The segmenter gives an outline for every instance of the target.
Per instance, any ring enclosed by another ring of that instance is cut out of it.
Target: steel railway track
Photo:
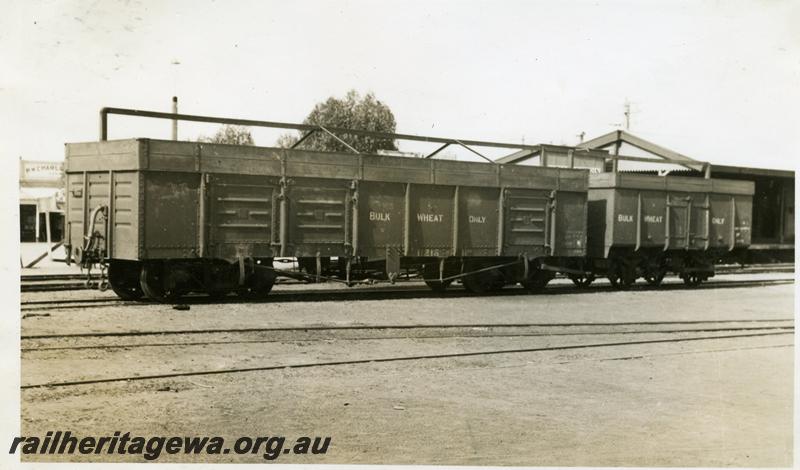
[[[728,332],[769,331],[793,331],[794,325],[772,325],[771,326],[700,328],[603,331],[559,331],[521,332],[490,332],[486,330],[502,330],[510,328],[505,325],[496,325],[485,327],[475,327],[450,334],[433,334],[425,332],[415,335],[383,335],[344,337],[325,336],[319,337],[298,336],[268,339],[258,339],[246,340],[165,342],[157,343],[124,343],[118,344],[108,343],[74,346],[21,347],[23,353],[46,351],[71,351],[95,349],[121,349],[200,346],[213,345],[308,342],[320,342],[334,339],[338,341],[400,340],[411,339],[417,340],[434,339],[481,338],[547,337],[566,336],[666,334]],[[350,330],[377,330],[385,332],[414,329],[423,330],[435,330],[459,328],[463,327],[429,325],[425,326],[356,327]],[[42,336],[26,339],[73,339],[79,336],[62,335],[64,336]],[[282,333],[293,331],[306,333],[310,330],[306,328],[287,329],[277,330]],[[338,329],[320,328],[313,331],[332,333]],[[211,335],[220,333],[194,332],[190,333],[181,333],[182,335],[195,334]],[[273,333],[277,331],[266,329],[258,333]],[[227,334],[239,332],[230,330],[223,333]],[[122,333],[112,337],[116,338],[123,337]],[[160,333],[151,333],[152,336],[160,336]],[[546,325],[545,329],[551,329],[551,325]],[[606,326],[601,324],[592,326]],[[146,336],[137,334],[134,336]]]
[[[125,382],[171,379],[186,377],[245,373],[252,372],[264,372],[277,370],[300,369],[384,363],[419,361],[439,359],[472,357],[496,355],[530,353],[555,351],[621,347],[635,345],[674,343],[700,341],[734,339],[771,336],[794,334],[793,331],[764,332],[727,335],[703,336],[594,343],[571,345],[562,345],[531,348],[499,349],[450,353],[379,357],[331,361],[279,364],[269,364],[258,366],[242,368],[228,368],[178,372],[162,374],[122,376],[117,377],[42,383],[21,385],[21,389],[26,390],[46,388],[54,388]]]
[[[414,285],[401,285],[354,288],[299,290],[280,290],[272,292],[266,299],[258,301],[248,300],[233,296],[216,301],[200,295],[183,297],[180,302],[189,305],[243,303],[310,302],[321,301],[390,300],[421,298],[438,298],[476,296],[458,287],[454,287],[442,293],[432,291],[423,285],[415,283]],[[26,300],[21,303],[22,312],[55,309],[78,309],[117,306],[129,307],[147,305],[147,302],[137,302],[123,301],[116,298],[87,298],[89,299],[39,300]],[[697,290],[727,288],[757,287],[795,283],[793,277],[784,279],[708,281],[698,286],[688,287],[681,283],[668,283],[655,287],[643,283],[632,286],[629,291],[639,292],[648,291]],[[544,295],[585,294],[603,292],[619,292],[609,285],[597,285],[586,288],[579,288],[569,284],[561,284],[548,287],[536,294],[530,294],[525,290],[517,286],[509,286],[487,296]]]

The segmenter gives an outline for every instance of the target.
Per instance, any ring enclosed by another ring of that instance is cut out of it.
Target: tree
[[[321,103],[317,104],[303,122],[303,124],[371,131],[389,133],[394,133],[396,128],[396,122],[393,114],[387,105],[379,101],[371,91],[362,98],[356,90],[350,90],[343,99],[332,97]],[[344,133],[335,135],[360,152],[365,153],[375,153],[379,150],[397,150],[394,140],[348,134]],[[306,149],[323,151],[344,152],[350,151],[346,146],[324,131],[318,130],[313,135],[302,142],[301,147]],[[293,145],[301,138],[302,134],[284,134],[279,137],[276,145],[287,148]]]
[[[198,142],[240,145],[254,145],[254,140],[250,131],[249,128],[243,126],[225,125],[218,129],[215,135],[211,137],[201,136],[198,138]]]

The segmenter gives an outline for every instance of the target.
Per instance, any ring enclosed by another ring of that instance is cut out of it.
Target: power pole
[[[172,140],[177,142],[178,138],[178,123],[177,119],[172,119]],[[178,111],[178,97],[173,95],[172,100],[172,113],[177,115]]]
[[[625,119],[625,127],[626,131],[630,131],[630,118],[631,112],[630,107],[630,103],[626,98],[624,109],[625,109],[624,113]]]

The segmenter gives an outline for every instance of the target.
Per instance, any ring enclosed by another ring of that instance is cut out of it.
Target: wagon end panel
[[[201,230],[206,230],[208,234],[208,256],[223,259],[231,260],[240,257],[253,257],[262,258],[274,256],[274,246],[276,242],[276,202],[278,185],[276,179],[264,176],[240,175],[209,175],[201,192],[206,198],[200,209],[207,212],[200,215]],[[198,243],[203,244],[203,236]]]
[[[65,242],[71,250],[82,248],[85,235],[91,224],[90,218],[94,209],[103,206],[107,207],[107,212],[97,214],[94,231],[100,233],[99,246],[110,257],[126,259],[137,259],[138,253],[138,171],[142,154],[143,140],[129,139],[125,140],[65,144],[66,200],[67,209]]]
[[[81,173],[68,173],[66,176],[66,204],[67,208],[66,221],[66,244],[73,249],[82,246],[85,229],[86,206],[85,203],[85,186],[84,175]]]
[[[141,174],[141,189],[144,201],[141,211],[143,224],[139,234],[144,236],[140,258],[147,259],[192,258],[199,256],[198,243],[198,218],[200,173],[158,172],[147,171]]]
[[[113,172],[112,201],[109,207],[110,212],[111,238],[111,249],[108,256],[115,259],[132,260],[139,260],[139,200],[139,183],[140,173],[131,171],[132,172]]]

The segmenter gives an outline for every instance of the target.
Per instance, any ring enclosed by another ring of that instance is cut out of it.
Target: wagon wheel
[[[211,300],[220,300],[226,297],[228,293],[228,289],[223,289],[211,287],[206,287],[204,290]]]
[[[698,274],[694,273],[686,273],[681,276],[682,280],[683,280],[684,284],[690,287],[694,287],[700,285],[704,280],[702,276]]]
[[[608,279],[613,287],[620,290],[628,290],[635,282],[636,277],[635,274],[635,269],[623,263],[616,263],[611,269],[608,274]]]
[[[232,268],[230,264],[221,260],[213,260],[212,264],[203,266],[202,281],[202,287],[204,292],[213,300],[220,300],[227,296],[231,289],[225,285],[230,286],[230,277]]]
[[[165,303],[175,300],[180,297],[180,294],[174,286],[168,286],[169,283],[167,277],[168,272],[162,264],[152,263],[144,263],[142,267],[139,280],[142,292],[150,299],[158,302]]]
[[[648,285],[655,286],[659,286],[662,282],[666,274],[666,269],[660,268],[656,270],[650,270],[645,274],[644,278]]]
[[[438,280],[439,276],[439,272],[438,268],[430,265],[423,265],[422,267],[424,282],[430,289],[436,292],[444,292],[452,283],[454,279],[450,279],[443,281]]]
[[[472,274],[462,277],[462,283],[465,289],[470,292],[476,294],[484,294],[502,288],[505,284],[505,280],[501,272],[497,270],[491,270],[491,271]]]
[[[452,279],[444,281],[432,280],[427,280],[427,278],[424,282],[430,289],[436,292],[443,292],[449,287],[452,282]]]
[[[523,287],[531,293],[542,291],[546,286],[554,277],[554,273],[550,271],[536,270],[530,274],[528,278],[520,282]]]
[[[139,300],[144,294],[139,284],[139,275],[140,269],[137,263],[130,262],[112,261],[109,266],[108,275],[110,285],[115,294],[123,300]]]
[[[277,276],[273,269],[266,267],[257,266],[252,275],[248,277],[245,287],[239,291],[239,294],[250,299],[264,299],[269,293],[274,285]]]
[[[569,275],[570,280],[578,287],[583,288],[589,287],[595,279],[594,274],[582,275],[576,275],[572,274],[574,275]]]

